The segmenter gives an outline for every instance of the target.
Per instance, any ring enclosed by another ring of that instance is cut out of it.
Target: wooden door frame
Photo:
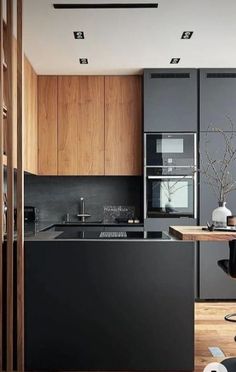
[[[15,239],[14,230],[14,165],[13,161],[14,147],[13,135],[14,129],[14,125],[13,108],[14,104],[13,97],[14,93],[13,52],[13,0],[6,0],[6,12],[7,18],[5,23],[3,17],[3,0],[0,0],[0,237],[1,241],[0,260],[0,372],[3,372],[3,359],[6,359],[5,371],[9,372],[13,372],[13,365],[14,355],[17,355],[17,371],[24,372],[24,175],[23,152],[24,135],[23,126],[23,56],[22,33],[22,6],[23,0],[17,0],[17,112],[17,180],[16,184],[17,190],[17,198],[16,202],[17,210],[17,239]],[[3,115],[4,93],[6,94],[7,110],[7,127],[6,131],[7,145],[7,164],[6,169],[7,191],[7,216],[6,243],[4,240],[4,207],[3,203],[4,183],[4,168],[3,139],[4,135],[3,124]],[[3,274],[3,251],[6,248],[6,278]],[[5,326],[6,330],[6,346],[3,351],[3,322],[6,322]],[[6,318],[3,314],[3,293],[6,292]],[[17,342],[16,347],[14,344],[14,331],[17,335]],[[14,314],[14,301],[16,301],[17,309],[16,314]],[[16,265],[13,257],[16,251]],[[5,31],[6,42],[4,45],[4,29]],[[17,324],[15,327],[14,320],[15,316],[17,320]],[[7,64],[8,65],[4,66],[5,55]],[[13,283],[17,283],[16,287]]]
[[[3,334],[2,330],[3,318],[3,260],[3,246],[4,232],[3,219],[4,221],[3,214],[4,216],[3,199],[4,188],[3,181],[4,183],[3,174],[4,171],[3,166],[3,57],[4,59],[3,50],[3,4],[2,0],[0,0],[0,237],[1,241],[0,258],[0,371],[2,371],[3,365]]]
[[[23,21],[22,17],[23,11],[23,0],[17,0],[17,371],[24,372],[24,158],[23,154],[24,134],[23,116],[24,100],[23,92],[24,70],[23,37],[22,38],[23,30]]]

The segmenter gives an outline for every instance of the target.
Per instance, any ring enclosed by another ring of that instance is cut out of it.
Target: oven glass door
[[[190,166],[194,165],[195,145],[195,135],[192,133],[186,133],[184,134],[146,134],[146,165],[157,166],[168,166],[175,165]]]
[[[147,176],[147,217],[172,217],[183,216],[194,217],[194,177],[190,176]]]

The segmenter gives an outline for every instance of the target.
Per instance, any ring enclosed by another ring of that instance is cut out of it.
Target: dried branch
[[[227,131],[223,129],[214,127],[212,126],[208,126],[206,134],[205,147],[205,159],[201,158],[201,167],[200,171],[205,177],[207,181],[206,183],[210,185],[213,191],[217,196],[219,202],[223,202],[226,200],[226,196],[232,191],[236,190],[236,180],[234,180],[231,171],[233,165],[236,158],[236,134],[234,130],[234,125],[231,119],[226,115],[230,128],[231,129]],[[220,156],[219,149],[216,148],[216,152],[214,151],[209,152],[208,145],[210,143],[209,136],[211,132],[219,134],[223,140],[223,144],[220,150],[224,150],[222,156]]]

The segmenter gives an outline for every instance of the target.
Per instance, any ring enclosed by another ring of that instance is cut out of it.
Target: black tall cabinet
[[[174,69],[148,69],[144,71],[144,132],[197,132],[199,136],[200,153],[204,155],[204,147],[205,135],[209,127],[215,126],[230,131],[229,118],[235,125],[236,132],[236,69]],[[236,299],[236,284],[217,267],[217,260],[228,257],[228,244],[224,242],[207,242],[198,244],[197,257],[197,272],[198,294],[201,299]],[[207,221],[211,221],[212,212],[217,206],[217,198],[206,183],[204,177],[200,174],[198,215],[200,224],[205,225]],[[160,229],[167,230],[169,225],[194,225],[197,220],[186,218],[177,219],[149,218],[145,220],[145,229]],[[223,142],[216,133],[210,133],[209,150],[222,151]],[[236,192],[232,192],[227,199],[227,205],[234,215],[236,213]],[[236,179],[236,166],[233,171]]]
[[[193,132],[197,131],[197,69],[148,69],[144,71],[144,131],[147,132]]]
[[[236,69],[201,69],[199,83],[200,95],[199,115],[200,119],[200,150],[201,156],[204,161],[204,144],[206,140],[206,132],[210,126],[221,128],[227,131],[231,129],[229,123],[228,117],[235,123],[235,131],[236,129]],[[235,282],[221,271],[216,262],[223,258],[228,258],[229,252],[228,243],[224,242],[201,242],[199,245],[199,294],[201,299],[236,299],[236,289]],[[200,174],[200,203],[199,207],[200,217],[200,224],[205,225],[207,221],[211,221],[211,216],[213,209],[217,207],[217,199],[212,190],[206,182],[205,177]],[[221,137],[216,133],[212,133],[208,134],[209,143],[207,144],[209,152],[215,152],[220,155],[223,151],[223,142]],[[232,192],[227,199],[227,207],[236,215],[236,192]],[[236,179],[236,168],[232,169]]]
[[[236,131],[236,69],[201,69],[200,72],[200,131],[206,131],[209,125],[213,125],[217,127],[225,128],[227,131],[227,117],[230,117],[234,122]]]
[[[167,69],[159,68],[161,69],[144,69],[144,132],[158,132],[162,133],[167,132],[197,132],[198,122],[198,73],[196,69],[181,68]],[[144,224],[146,230],[168,230],[168,226],[173,225],[193,225],[197,223],[195,218],[146,218]]]

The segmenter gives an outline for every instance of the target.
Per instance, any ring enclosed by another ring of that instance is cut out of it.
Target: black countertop
[[[78,239],[80,240],[87,239],[91,240],[112,239],[126,240],[135,239],[155,239],[168,240],[172,239],[165,233],[160,231],[151,231],[147,232],[137,231],[124,231],[120,232],[114,231],[78,231],[74,230],[76,231],[65,231],[63,232],[54,239],[58,239],[74,240]]]
[[[99,224],[93,223],[66,223],[66,224],[50,221],[41,221],[37,223],[29,223],[25,224],[25,240],[27,241],[34,240],[41,241],[64,240],[95,240],[93,241],[109,240],[174,240],[168,234],[167,232],[157,231],[143,231],[143,224],[103,223]],[[107,226],[109,229],[105,230]]]
[[[138,227],[143,228],[144,224],[143,223],[135,224],[137,223],[130,224],[132,223],[110,223],[84,222],[86,223],[78,222],[74,222],[64,223],[56,221],[39,221],[37,222],[29,222],[25,223],[25,236],[30,236],[28,235],[36,234],[40,232],[49,230],[54,228],[67,227],[77,227],[75,226],[82,227],[98,227],[98,231],[100,228],[107,227],[116,227],[116,228],[120,227],[124,228],[125,227],[134,227]]]
[[[66,222],[66,223],[58,221],[39,221],[35,222],[26,222],[25,225],[25,230],[34,228],[38,230],[39,231],[46,230],[54,226],[102,226],[100,227],[107,226],[122,226],[120,227],[128,226],[132,227],[133,226],[137,226],[142,227],[145,225],[142,223],[121,223],[109,222],[111,223],[105,222],[75,222],[77,221],[70,222]]]
[[[108,239],[121,238],[117,235],[121,234],[123,234],[123,238],[130,239],[139,239],[143,238],[143,223],[104,223],[88,222],[84,223],[80,222],[73,222],[65,223],[54,221],[39,221],[37,222],[25,223],[25,240],[41,240],[64,239],[100,239]],[[108,236],[109,232],[116,234],[115,238],[112,234]]]

